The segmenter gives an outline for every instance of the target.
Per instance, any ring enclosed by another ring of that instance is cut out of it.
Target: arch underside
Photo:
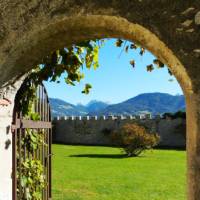
[[[44,27],[35,30],[21,38],[17,43],[14,49],[9,53],[8,58],[0,67],[0,69],[4,69],[8,65],[7,72],[2,74],[2,78],[0,82],[5,87],[22,75],[30,70],[52,51],[87,39],[108,38],[121,38],[139,43],[145,48],[151,52],[159,59],[168,66],[179,82],[184,92],[188,92],[192,90],[192,83],[184,67],[171,50],[154,34],[139,24],[132,23],[123,18],[112,16],[93,15],[89,16],[66,17],[54,22],[51,22]]]

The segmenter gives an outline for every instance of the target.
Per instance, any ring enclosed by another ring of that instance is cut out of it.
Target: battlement
[[[64,143],[69,144],[106,145],[113,145],[109,135],[113,130],[116,130],[128,123],[136,123],[146,128],[153,133],[158,133],[161,138],[160,145],[167,146],[185,146],[185,139],[184,135],[185,129],[185,119],[178,118],[176,119],[164,119],[156,117],[154,118],[142,118],[135,116],[124,116],[83,116],[85,117],[78,116],[70,116],[60,117],[54,118],[53,125],[53,142]],[[182,127],[182,129],[179,128]]]
[[[98,116],[65,116],[59,117],[59,116],[54,118],[53,120],[56,121],[63,120],[70,121],[68,120],[72,121],[76,121],[74,120],[78,121],[87,120],[87,121],[92,120],[139,120],[148,119],[152,119],[152,116],[149,114],[145,114],[141,115],[118,115],[114,116],[116,115],[104,116],[106,115]],[[162,118],[159,115],[154,118]]]

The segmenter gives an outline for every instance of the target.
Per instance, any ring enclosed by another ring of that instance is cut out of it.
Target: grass
[[[72,146],[66,145],[53,145],[53,199],[56,200],[186,200],[186,156],[185,151],[165,150],[159,150],[149,151],[145,153],[140,157],[134,158],[124,158],[120,150],[116,148],[104,147]]]

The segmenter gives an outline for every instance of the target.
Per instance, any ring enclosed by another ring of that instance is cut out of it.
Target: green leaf
[[[65,78],[65,82],[70,85],[74,86],[76,85],[72,82],[74,81],[69,80],[71,79]]]
[[[125,48],[125,52],[128,53],[129,47],[129,46],[128,44]]]
[[[97,45],[94,49],[93,54],[93,63],[94,61],[93,66],[95,70],[99,67],[99,62],[98,64],[99,58],[99,48]]]
[[[90,84],[86,84],[84,90],[83,89],[82,93],[87,94],[89,94],[90,90],[92,87]]]
[[[158,68],[163,68],[164,66],[164,65],[160,60],[156,59],[154,59],[153,62],[156,66],[157,65]]]
[[[131,60],[130,63],[132,66],[133,67],[135,67],[135,61],[133,60]]]
[[[168,67],[168,72],[170,75],[171,77],[173,74],[169,68]]]
[[[142,46],[140,50],[140,55],[142,56],[145,52],[145,50]]]
[[[30,137],[32,141],[33,142],[37,142],[37,137],[32,134],[31,133]]]
[[[28,180],[26,176],[23,175],[21,178],[21,186],[24,187],[26,186]]]
[[[137,49],[137,45],[133,43],[130,45],[130,49]]]
[[[89,70],[90,69],[93,61],[93,55],[92,54],[87,52],[86,59],[85,57],[86,66]]]
[[[123,43],[123,40],[119,39],[117,39],[115,44],[117,48],[118,47],[121,47]]]
[[[149,72],[153,71],[154,68],[152,64],[148,65],[147,66],[147,71]]]

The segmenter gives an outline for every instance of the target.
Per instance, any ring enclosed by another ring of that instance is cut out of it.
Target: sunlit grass
[[[124,158],[121,152],[118,148],[102,147],[70,146],[66,145],[53,145],[53,199],[56,200],[133,200],[186,200],[186,158],[185,151],[165,150],[160,150],[148,151],[141,156],[136,158]]]

